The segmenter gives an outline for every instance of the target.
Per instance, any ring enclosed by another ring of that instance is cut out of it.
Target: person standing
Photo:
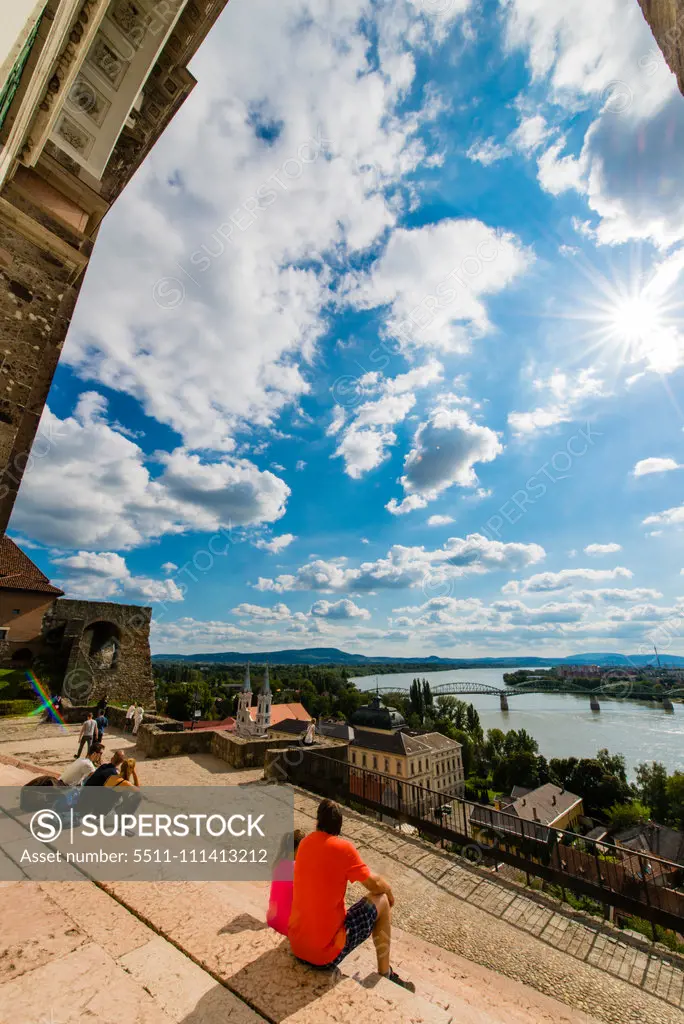
[[[89,754],[92,746],[97,740],[97,725],[94,719],[92,713],[88,713],[86,720],[83,723],[79,735],[79,743],[78,752],[74,755],[74,759],[79,759],[84,745],[86,746],[86,753]]]
[[[96,719],[97,731],[97,742],[102,744],[104,732],[108,725],[108,719],[106,716],[106,708],[102,708],[99,713]]]
[[[298,959],[319,970],[335,968],[348,954],[372,935],[376,950],[378,974],[414,993],[416,985],[399,977],[390,965],[391,925],[391,910],[394,904],[394,895],[387,881],[369,869],[351,842],[341,838],[342,811],[334,801],[325,798],[319,805],[317,813],[317,830],[304,838],[299,845],[294,864],[294,882],[291,914],[289,918],[288,935],[292,952]],[[360,882],[369,893],[345,912],[345,894],[348,883]]]
[[[134,718],[136,707],[133,702],[128,708],[126,713],[125,730],[127,732],[132,732],[133,730]]]
[[[143,719],[144,715],[144,710],[142,705],[138,704],[135,709],[134,718],[133,730],[133,734],[137,734],[141,723]]]

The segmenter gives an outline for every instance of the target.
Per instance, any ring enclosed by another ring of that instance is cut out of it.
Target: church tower
[[[264,682],[258,697],[256,719],[256,735],[260,737],[265,737],[271,724],[271,713],[272,695],[270,685],[268,665],[265,665],[265,671]]]
[[[246,669],[243,686],[238,698],[238,704],[236,728],[236,735],[239,737],[247,738],[253,735],[254,731],[254,724],[251,717],[250,712],[252,701],[252,695],[250,675],[250,667],[248,662]]]

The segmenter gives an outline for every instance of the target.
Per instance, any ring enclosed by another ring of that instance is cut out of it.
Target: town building
[[[3,634],[0,640],[0,668],[34,669],[54,692],[61,692],[74,704],[90,704],[103,699],[140,702],[148,709],[155,704],[149,640],[151,609],[108,602],[73,600],[65,598],[63,594],[10,538],[5,536],[0,539],[0,627]]]
[[[349,750],[349,763],[354,766],[381,773],[435,792],[461,796],[464,786],[464,776],[461,744],[437,732],[420,733],[409,731],[403,716],[396,709],[386,707],[376,696],[369,705],[362,706],[351,716],[350,723],[354,731]]]
[[[267,737],[272,724],[272,692],[270,686],[269,672],[268,665],[265,665],[264,680],[258,695],[256,709],[252,708],[252,694],[250,668],[249,663],[246,668],[244,682],[238,698],[238,704],[235,729],[235,735],[240,738],[263,738]]]
[[[21,479],[29,461],[36,432],[102,219],[196,83],[186,67],[228,0],[13,0],[3,4],[0,40],[0,537],[7,527]]]
[[[481,829],[524,836],[546,841],[551,829],[576,831],[580,818],[584,815],[582,798],[562,787],[548,783],[533,789],[515,787],[509,800],[499,800],[494,808],[475,806],[470,814],[470,823],[475,833]]]

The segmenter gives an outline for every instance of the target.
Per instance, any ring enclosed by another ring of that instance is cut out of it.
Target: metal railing
[[[278,755],[271,774],[324,797],[370,809],[394,820],[411,824],[423,834],[453,845],[460,853],[488,865],[508,864],[531,877],[540,878],[580,896],[586,896],[600,904],[606,913],[610,907],[680,933],[684,932],[684,865],[598,840],[590,840],[571,832],[464,799],[457,793],[430,789],[303,748],[294,751],[290,748]]]

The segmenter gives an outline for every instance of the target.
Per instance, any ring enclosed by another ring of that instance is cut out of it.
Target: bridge
[[[533,680],[526,684],[502,688],[479,682],[460,680],[447,683],[431,688],[432,697],[446,696],[490,695],[499,696],[501,710],[509,710],[508,698],[534,694],[556,693],[561,695],[582,696],[589,697],[592,710],[600,711],[599,697],[617,699],[652,700],[663,703],[665,710],[674,710],[672,698],[684,698],[684,687],[679,687],[657,695],[652,692],[638,689],[629,678],[620,680],[612,680],[595,689],[581,688],[571,688],[559,689],[558,686],[541,679]],[[409,687],[377,687],[375,693],[396,693],[409,694]]]

